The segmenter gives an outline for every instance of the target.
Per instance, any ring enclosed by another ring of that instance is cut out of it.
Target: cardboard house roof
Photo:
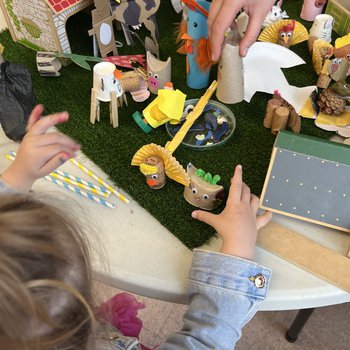
[[[45,1],[49,6],[55,14],[59,14],[60,12],[64,11],[73,6],[83,1],[84,0],[45,0]]]

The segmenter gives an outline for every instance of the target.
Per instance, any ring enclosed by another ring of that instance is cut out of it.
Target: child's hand
[[[226,30],[233,25],[237,13],[243,8],[249,17],[249,22],[245,34],[240,43],[240,54],[242,57],[246,55],[248,49],[255,41],[261,29],[262,23],[274,4],[275,0],[213,0],[209,10],[208,23],[208,32],[212,56],[212,61],[217,61],[220,56]]]
[[[266,211],[263,215],[259,216],[257,212],[259,208],[259,198],[251,194],[249,188],[242,180],[242,166],[237,164],[234,175],[231,180],[231,185],[225,209],[218,215],[203,211],[196,210],[192,213],[192,217],[208,224],[214,228],[221,237],[223,241],[221,252],[243,258],[252,259],[254,254],[254,250],[257,234],[257,230],[267,224],[271,218],[272,214]]]
[[[17,153],[16,159],[6,170],[2,176],[3,181],[13,188],[19,191],[29,191],[33,183],[39,178],[49,174],[68,159],[74,156],[74,153],[80,149],[80,146],[67,136],[63,134],[55,132],[51,133],[46,133],[49,128],[57,124],[66,122],[69,116],[67,112],[57,113],[41,118],[43,106],[38,104],[33,110],[28,121],[27,132],[22,141]]]

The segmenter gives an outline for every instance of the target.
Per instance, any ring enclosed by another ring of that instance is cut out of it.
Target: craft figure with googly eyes
[[[166,179],[165,175],[164,164],[163,160],[160,157],[156,156],[150,156],[149,158],[148,156],[140,166],[140,170],[146,177],[146,182],[150,188],[155,189],[159,189],[163,188],[166,183]]]
[[[328,71],[330,76],[334,81],[345,80],[347,73],[349,69],[349,61],[345,57],[343,58],[335,58],[329,62],[328,67]]]
[[[202,170],[196,168],[193,164],[189,163],[187,166],[187,173],[190,178],[190,183],[189,187],[184,187],[184,197],[188,203],[192,205],[201,209],[208,210],[212,210],[218,207],[223,201],[225,197],[224,187],[216,183],[220,181],[220,177],[217,175],[213,176],[209,173],[206,173]]]
[[[158,90],[164,88],[164,86],[167,82],[171,82],[171,58],[169,57],[166,61],[162,61],[158,59],[153,55],[149,52],[147,52],[147,62],[148,80],[148,84],[150,92],[154,94],[158,94]]]
[[[293,36],[295,25],[295,21],[293,21],[289,23],[281,28],[278,33],[278,44],[284,47],[289,48],[291,44]]]

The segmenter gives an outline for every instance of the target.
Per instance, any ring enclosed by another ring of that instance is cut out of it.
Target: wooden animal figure
[[[209,80],[211,62],[208,44],[208,30],[207,23],[208,11],[211,4],[207,1],[193,0],[183,0],[186,10],[187,22],[179,29],[183,31],[179,35],[184,42],[183,46],[177,51],[186,54],[187,85],[191,88],[196,89],[201,89],[208,86]]]
[[[218,207],[222,202],[225,197],[223,186],[217,184],[218,181],[220,181],[220,177],[216,174],[213,178],[210,173],[206,173],[202,170],[196,168],[193,164],[189,163],[187,166],[187,173],[190,178],[190,183],[189,187],[185,187],[184,192],[184,197],[188,203],[192,205],[201,209],[208,210],[212,210]]]
[[[293,19],[293,21],[284,26],[279,30],[278,35],[278,44],[284,47],[285,47],[289,48],[291,44],[293,36],[295,26],[295,22]]]
[[[101,56],[103,58],[107,57],[108,54],[111,53],[115,56],[119,55],[118,54],[114,36],[113,25],[113,19],[109,5],[105,0],[96,0],[94,1],[96,9],[92,10],[92,17],[93,29],[88,31],[89,35],[96,35],[96,37]]]
[[[110,62],[100,62],[94,66],[93,71],[94,72],[93,79],[93,87],[91,91],[90,123],[94,124],[96,119],[100,121],[100,101],[105,102],[109,102],[110,106],[110,122],[114,128],[118,126],[118,107],[122,107],[124,102],[127,104],[126,97],[120,80],[122,76],[121,72],[117,70],[114,64]]]
[[[110,0],[113,11],[114,18],[126,28],[126,36],[132,43],[132,38],[128,29],[129,26],[135,29],[139,29],[142,24],[147,28],[151,35],[152,38],[146,37],[145,42],[146,51],[150,51],[158,57],[159,53],[157,38],[159,35],[158,28],[155,15],[160,5],[160,0],[123,0],[119,3],[114,0]]]
[[[289,17],[286,12],[287,11],[282,11],[281,7],[283,2],[283,0],[279,0],[275,2],[275,4],[271,9],[266,16],[262,25],[263,28],[265,28],[274,23],[278,21]]]
[[[171,57],[169,57],[167,61],[163,61],[159,60],[153,55],[149,52],[147,52],[147,64],[148,80],[148,84],[150,92],[154,94],[158,94],[158,90],[164,88],[165,83],[171,82]]]

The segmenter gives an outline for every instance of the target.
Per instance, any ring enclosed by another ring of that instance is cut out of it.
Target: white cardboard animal
[[[274,6],[272,6],[272,8],[268,13],[265,18],[264,23],[263,21],[262,27],[265,28],[274,23],[280,20],[284,19],[289,18],[289,17],[286,12],[287,11],[282,11],[281,7],[283,2],[283,0],[280,0],[276,1]]]

